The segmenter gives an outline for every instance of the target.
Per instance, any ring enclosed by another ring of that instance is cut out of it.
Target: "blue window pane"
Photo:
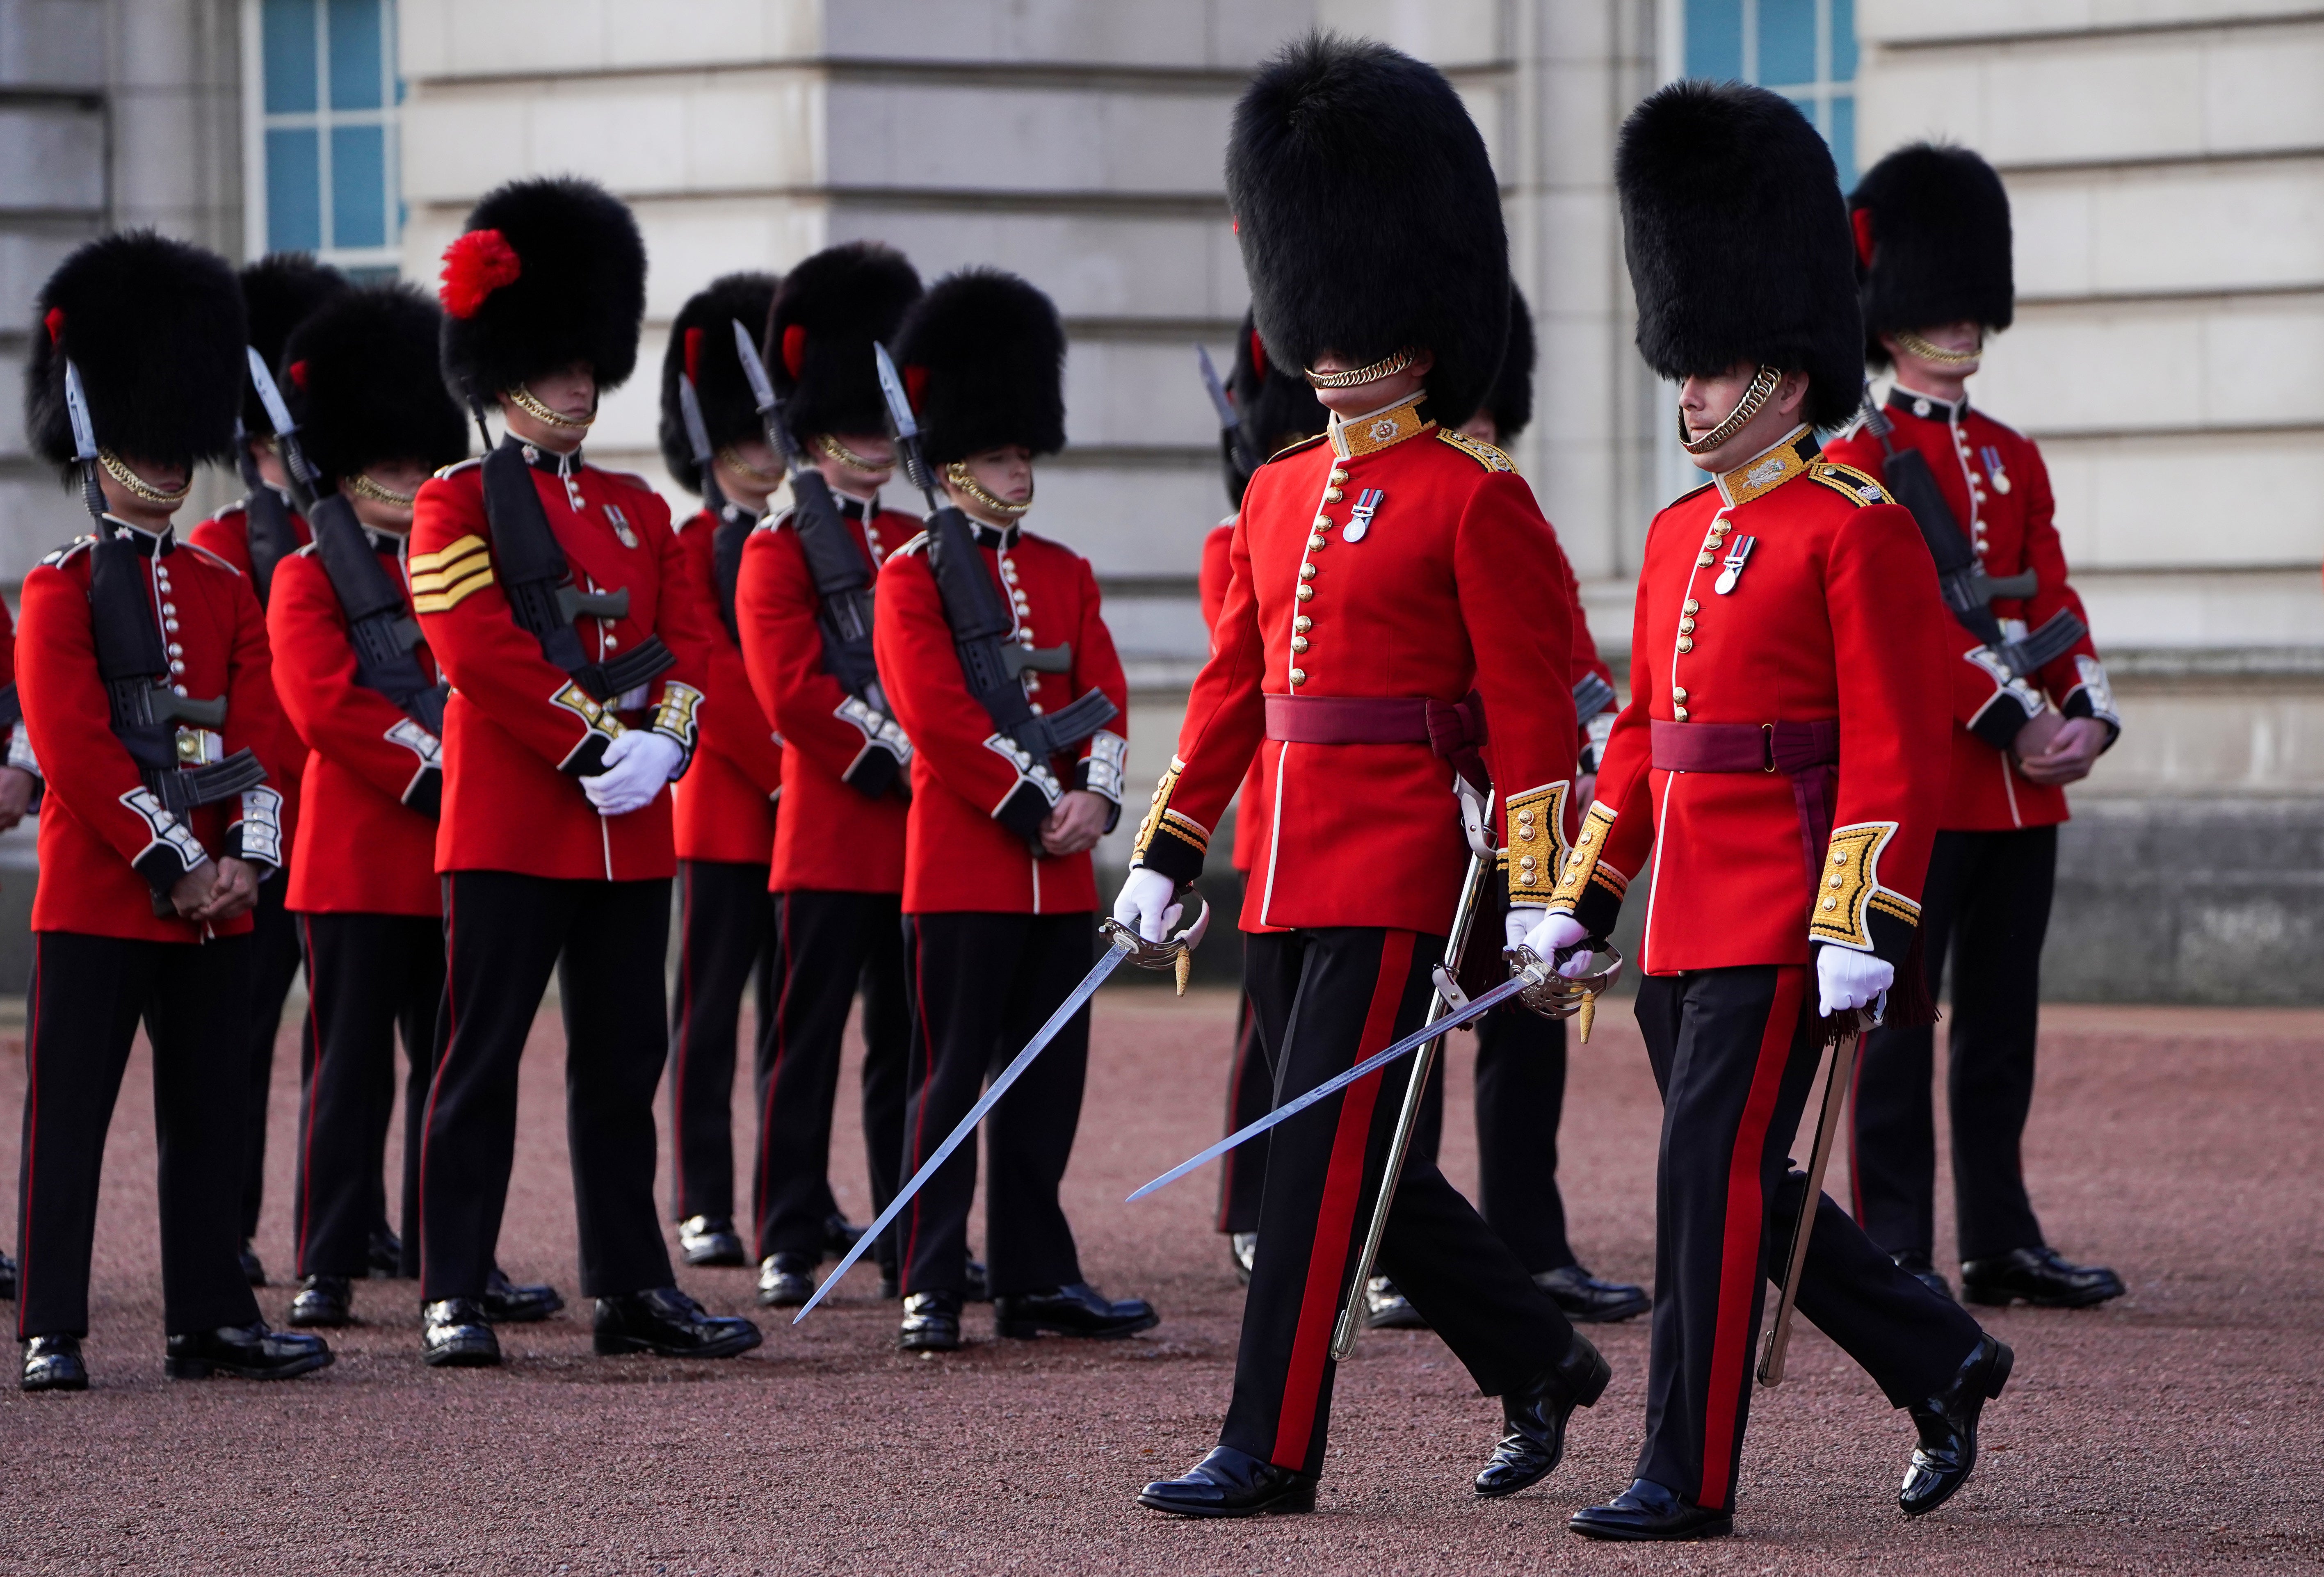
[[[274,251],[314,251],[322,244],[318,145],[316,132],[305,129],[267,131],[265,137],[268,247]]]
[[[1826,130],[1843,190],[1852,190],[1857,181],[1855,106],[1853,94],[1835,94],[1831,102],[1829,123]]]
[[[384,128],[374,126],[334,127],[331,132],[333,235],[332,245],[341,248],[377,247],[387,244]]]
[[[1773,86],[1815,82],[1816,0],[1758,0],[1757,81]]]
[[[382,22],[380,0],[327,0],[331,107],[335,109],[378,108],[382,103]]]
[[[1831,7],[1831,74],[1835,82],[1850,82],[1855,78],[1858,68],[1858,44],[1854,15],[1854,0],[1830,0]]]
[[[317,108],[316,57],[316,7],[313,0],[264,0],[261,19],[264,82],[264,109],[269,113],[309,113]]]
[[[1687,76],[1717,79],[1739,79],[1742,76],[1742,0],[1686,0],[1683,22],[1685,68]]]

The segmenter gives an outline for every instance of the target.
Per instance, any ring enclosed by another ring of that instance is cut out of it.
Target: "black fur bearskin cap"
[[[732,324],[741,320],[756,343],[764,328],[779,281],[766,272],[737,272],[720,277],[690,299],[674,319],[661,369],[659,443],[669,472],[687,492],[702,493],[702,477],[683,419],[678,383],[682,373],[694,380],[709,441],[715,449],[741,440],[764,438],[754,397],[741,364]]]
[[[244,267],[239,273],[251,347],[257,350],[271,372],[281,365],[282,350],[292,330],[318,309],[346,293],[352,287],[345,274],[305,254],[276,252]],[[274,429],[253,382],[244,392],[242,416],[245,435],[257,438],[273,434]]]
[[[601,392],[620,386],[633,372],[645,301],[646,255],[641,235],[628,207],[592,182],[574,178],[525,180],[502,186],[481,200],[468,217],[466,231],[446,249],[438,295],[447,314],[440,348],[445,374],[458,399],[491,405],[503,391],[580,361],[591,366]]]
[[[1223,446],[1227,494],[1238,509],[1250,473],[1242,466],[1241,456],[1259,465],[1287,446],[1325,431],[1330,415],[1303,377],[1272,364],[1250,312],[1246,311],[1239,333],[1227,390],[1238,415],[1238,427]]]
[[[73,481],[75,447],[65,393],[65,364],[69,358],[80,371],[97,445],[124,457],[182,466],[231,456],[236,415],[248,377],[244,298],[231,264],[206,250],[144,230],[90,241],[68,256],[41,289],[35,305],[25,371],[25,426],[32,449]]]
[[[1066,341],[1056,308],[1047,296],[1016,274],[987,268],[968,268],[943,277],[909,309],[899,329],[895,356],[922,430],[925,458],[936,467],[996,448],[1019,444],[1037,456],[1055,453],[1065,447],[1062,373]]]
[[[383,461],[418,461],[432,471],[464,458],[469,450],[467,420],[444,386],[438,358],[441,313],[434,302],[410,284],[382,283],[348,290],[300,324],[289,336],[277,375],[308,455],[329,487]]]
[[[1790,101],[1768,90],[1732,82],[1683,80],[1655,91],[1634,110],[1621,130],[1616,155],[1616,177],[1625,228],[1625,251],[1638,310],[1637,345],[1651,369],[1670,380],[1721,373],[1743,361],[1807,373],[1810,383],[1802,418],[1820,429],[1841,426],[1862,402],[1863,341],[1847,213],[1828,146]]]
[[[1992,330],[2006,329],[2015,318],[2011,219],[2007,194],[1996,171],[1975,152],[1957,146],[1917,143],[1893,151],[1863,176],[1849,200],[1868,362],[1884,368],[1892,360],[1877,336],[1972,319]]]
[[[1295,374],[1330,350],[1363,365],[1410,347],[1429,350],[1435,361],[1425,380],[1429,417],[1449,427],[1468,420],[1488,392],[1503,351],[1510,281],[1499,189],[1482,140],[1453,88],[1436,69],[1378,42],[1315,32],[1292,43],[1261,66],[1234,111],[1226,161],[1226,188],[1251,290],[1254,318],[1275,363]]]
[[[873,434],[887,430],[887,406],[878,383],[872,345],[891,341],[908,309],[923,294],[921,279],[907,257],[878,242],[862,241],[834,246],[807,258],[788,274],[776,300],[763,349],[791,431],[803,443],[820,434]]]
[[[1533,376],[1537,355],[1532,314],[1522,292],[1512,286],[1507,347],[1492,389],[1481,407],[1495,421],[1499,445],[1504,447],[1514,441],[1531,422],[1533,412]]]

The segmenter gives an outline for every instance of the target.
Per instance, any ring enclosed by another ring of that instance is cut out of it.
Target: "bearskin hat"
[[[659,443],[669,474],[689,493],[702,493],[702,477],[684,421],[679,392],[680,374],[693,379],[709,441],[715,450],[741,439],[763,438],[755,399],[741,364],[731,324],[740,320],[756,340],[763,332],[779,282],[774,274],[752,272],[724,275],[688,300],[673,321],[661,370]]]
[[[1493,388],[1480,407],[1493,417],[1499,446],[1508,446],[1530,424],[1533,412],[1533,374],[1537,355],[1532,315],[1522,291],[1512,286],[1508,345]]]
[[[352,283],[339,271],[303,253],[272,253],[241,269],[239,277],[248,326],[249,346],[257,350],[270,370],[278,369],[288,337],[300,323],[350,289]],[[253,383],[244,392],[241,418],[246,436],[265,437],[275,430]]]
[[[1234,111],[1226,161],[1226,188],[1251,290],[1254,318],[1275,363],[1295,374],[1329,350],[1363,365],[1411,347],[1430,350],[1435,362],[1425,380],[1430,417],[1450,427],[1467,420],[1488,392],[1503,351],[1510,281],[1499,189],[1481,137],[1455,91],[1438,70],[1378,42],[1315,32],[1289,45],[1260,67]]]
[[[1884,367],[1891,360],[1877,336],[1971,319],[1995,331],[2009,327],[2015,314],[2010,209],[2006,191],[1994,169],[1972,150],[1919,142],[1891,152],[1862,177],[1849,200],[1868,361]]]
[[[645,301],[646,252],[630,208],[593,182],[574,178],[521,180],[499,188],[480,201],[444,255],[438,295],[447,314],[440,346],[445,374],[461,400],[489,403],[503,391],[580,361],[590,365],[601,392],[622,384],[633,371]]]
[[[834,246],[807,258],[788,275],[775,302],[763,348],[790,429],[802,442],[819,434],[876,433],[887,429],[887,413],[872,351],[872,342],[889,342],[923,289],[918,272],[902,254],[877,242],[862,241]]]
[[[1242,462],[1256,466],[1292,443],[1320,434],[1328,426],[1329,413],[1303,377],[1273,365],[1251,313],[1247,310],[1240,328],[1227,392],[1239,419],[1223,447],[1227,492],[1238,509],[1250,474]]]
[[[76,448],[66,399],[66,361],[78,367],[97,444],[121,456],[174,466],[226,458],[233,451],[235,416],[248,376],[244,303],[231,264],[206,250],[144,230],[95,239],[70,254],[43,285],[36,300],[25,372],[25,422],[31,447],[72,479]]]
[[[305,452],[328,487],[382,461],[418,461],[433,470],[464,458],[469,450],[466,418],[445,388],[437,357],[442,313],[423,292],[407,284],[383,283],[355,288],[341,295],[293,328],[284,347],[280,374],[282,392],[300,430]]]
[[[1615,175],[1625,227],[1625,249],[1639,316],[1636,341],[1650,368],[1667,379],[1717,374],[1746,361],[1808,374],[1803,419],[1822,429],[1843,424],[1862,402],[1862,336],[1847,215],[1829,148],[1792,102],[1771,91],[1738,83],[1684,79],[1657,90],[1634,110],[1620,131]]]
[[[1047,296],[1015,273],[973,266],[943,277],[909,309],[899,329],[895,356],[923,432],[923,455],[936,467],[996,448],[1019,444],[1036,455],[1054,453],[1065,446],[1062,373],[1066,339],[1056,309]]]

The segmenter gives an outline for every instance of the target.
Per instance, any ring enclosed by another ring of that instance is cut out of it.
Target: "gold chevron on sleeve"
[[[492,583],[493,576],[490,554],[484,540],[472,533],[456,539],[438,552],[414,554],[410,559],[415,610],[420,613],[446,613],[473,593]]]

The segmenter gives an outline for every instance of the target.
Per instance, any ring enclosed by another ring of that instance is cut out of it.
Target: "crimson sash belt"
[[[1812,888],[1819,878],[1832,825],[1840,733],[1837,720],[1746,724],[1683,723],[1652,719],[1650,735],[1653,767],[1668,771],[1741,773],[1746,772],[1784,773],[1790,779],[1797,809],[1806,868]]]
[[[1276,742],[1323,744],[1421,743],[1429,745],[1434,754],[1452,762],[1457,771],[1481,788],[1489,785],[1479,750],[1488,740],[1481,695],[1473,690],[1457,704],[1424,697],[1312,696],[1269,693],[1264,698],[1267,737]]]

